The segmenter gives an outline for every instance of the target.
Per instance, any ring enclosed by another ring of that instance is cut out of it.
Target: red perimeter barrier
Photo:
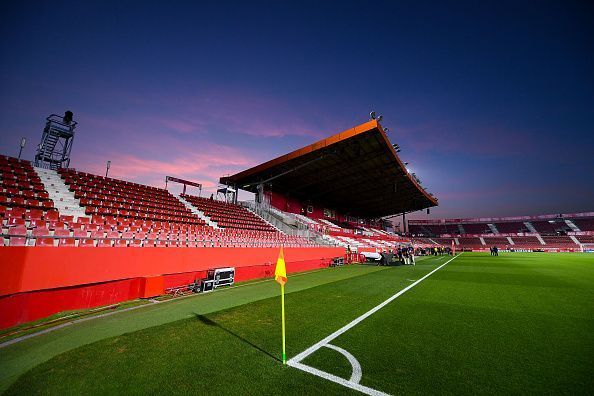
[[[0,247],[0,329],[38,319],[64,310],[85,309],[148,296],[155,286],[165,288],[191,283],[197,278],[203,277],[209,268],[230,266],[236,268],[236,281],[241,281],[272,276],[279,248],[100,248]],[[288,273],[303,271],[328,266],[332,258],[344,255],[344,248],[284,248]]]

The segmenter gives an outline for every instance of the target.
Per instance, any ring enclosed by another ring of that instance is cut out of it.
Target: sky
[[[390,139],[402,147],[401,157],[439,200],[439,207],[412,217],[425,218],[526,215],[594,211],[594,7],[592,2],[564,1],[381,2],[252,2],[144,1],[3,2],[0,21],[0,153],[17,156],[21,137],[28,139],[22,158],[32,159],[47,115],[72,110],[78,125],[72,153],[72,168],[104,175],[106,161],[111,161],[110,176],[162,187],[166,174],[204,183],[204,195],[215,190],[220,176],[237,172],[367,121],[371,109],[383,115]]]

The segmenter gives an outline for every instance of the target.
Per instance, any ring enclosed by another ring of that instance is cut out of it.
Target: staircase
[[[514,244],[515,246],[515,244],[511,237],[508,236],[507,239],[509,242],[509,244],[513,246]]]
[[[454,238],[455,244],[456,245],[460,245],[459,240],[458,238]]]
[[[42,145],[41,149],[45,153],[53,153],[56,145],[59,139],[60,138],[56,135],[52,134],[48,134]],[[53,170],[57,170],[59,164],[55,163],[51,163],[50,165],[50,169]]]
[[[276,225],[272,223],[257,213],[253,211],[249,208],[248,207],[244,207],[245,209],[272,227],[277,231],[282,233],[282,230],[277,227],[276,226]]]
[[[538,234],[535,235],[537,239],[538,239],[541,244],[542,245],[546,245],[545,241],[544,241],[540,235],[541,234],[536,233]]]
[[[187,208],[194,214],[201,219],[209,226],[215,229],[219,228],[216,222],[210,219],[205,213],[201,211],[193,205],[188,201],[184,199],[181,195],[175,195],[176,198]]]
[[[538,232],[533,225],[529,222],[524,222],[523,224],[526,226],[530,233],[533,233],[538,234]]]
[[[462,224],[457,224],[460,235],[465,235],[466,233],[465,229],[463,228]]]
[[[579,241],[574,235],[569,235],[570,239],[579,246],[583,245],[579,242]]]
[[[80,205],[80,201],[74,197],[74,193],[69,190],[68,187],[58,173],[54,170],[35,167],[34,169],[40,178],[44,186],[60,215],[73,216],[75,221],[80,217],[88,217],[85,212],[85,208]]]
[[[579,232],[581,231],[571,220],[567,220],[566,218],[565,222],[570,228],[573,232]]]
[[[295,217],[288,217],[290,221],[289,223],[285,222],[286,216],[282,216],[278,214],[278,210],[269,206],[257,204],[256,202],[250,201],[243,201],[238,203],[254,213],[281,232],[291,236],[295,236],[302,237],[321,245],[334,245],[336,244],[334,240],[330,240],[320,233],[310,228],[306,225],[298,221],[295,221]]]
[[[499,232],[495,225],[490,223],[487,224],[489,228],[493,234],[499,234]]]
[[[482,238],[484,237],[479,237],[480,241],[483,246],[486,246],[486,243],[484,239]]]

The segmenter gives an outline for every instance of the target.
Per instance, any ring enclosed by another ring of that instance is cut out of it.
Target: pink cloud
[[[105,158],[109,158],[111,162],[109,176],[116,178],[160,187],[164,187],[165,176],[172,176],[202,183],[205,191],[214,192],[223,173],[233,173],[254,165],[256,161],[253,157],[245,155],[239,149],[227,146],[212,144],[205,144],[199,152],[186,147],[180,147],[177,155],[168,160],[162,160],[147,158],[121,150],[99,153],[82,153],[73,159],[72,165],[78,170],[101,175],[105,173]]]

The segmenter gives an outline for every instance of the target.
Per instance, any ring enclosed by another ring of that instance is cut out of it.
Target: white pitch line
[[[352,372],[351,377],[348,381],[355,383],[359,383],[361,379],[362,375],[362,369],[360,364],[356,358],[350,353],[344,349],[331,344],[326,344],[325,347],[332,349],[340,353],[347,358],[352,367]]]
[[[349,381],[337,376],[298,362],[291,363],[287,362],[287,365],[301,370],[317,376],[330,381],[337,383],[344,386],[358,391],[371,396],[389,396],[389,394],[376,390],[354,382]]]
[[[305,350],[287,361],[287,365],[294,367],[318,376],[370,395],[386,395],[381,392],[344,379],[300,363],[304,359],[322,347],[328,346],[330,342],[378,311],[397,298],[420,283],[421,282],[461,255],[455,256],[416,281],[365,313],[341,328]]]

